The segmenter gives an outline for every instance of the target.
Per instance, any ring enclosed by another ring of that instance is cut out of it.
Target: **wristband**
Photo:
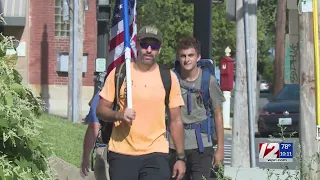
[[[186,163],[186,161],[187,161],[185,156],[181,157],[177,157],[176,160],[177,161],[182,161]]]

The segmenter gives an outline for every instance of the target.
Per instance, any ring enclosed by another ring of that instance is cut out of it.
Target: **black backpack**
[[[126,76],[125,62],[116,66],[115,75],[115,96],[112,109],[115,111],[119,111],[119,106],[118,101],[119,103],[119,98],[120,90]],[[166,112],[168,112],[169,96],[171,88],[171,78],[170,69],[163,65],[159,64],[159,66],[160,74],[165,91],[165,100]],[[114,124],[113,122],[107,122],[99,120],[101,126],[100,127],[100,133],[103,143],[108,144],[112,133],[112,131]],[[167,117],[165,121],[166,123],[166,127],[168,127],[169,123],[169,121]],[[106,81],[106,76],[105,79]]]

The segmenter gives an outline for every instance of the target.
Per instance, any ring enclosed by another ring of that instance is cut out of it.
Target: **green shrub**
[[[5,180],[52,179],[51,171],[48,165],[47,158],[51,150],[41,140],[39,136],[41,125],[39,118],[44,109],[42,102],[37,94],[26,84],[22,81],[22,77],[15,68],[17,57],[14,55],[10,56],[6,56],[6,48],[13,48],[13,38],[4,36],[0,33],[0,178]]]

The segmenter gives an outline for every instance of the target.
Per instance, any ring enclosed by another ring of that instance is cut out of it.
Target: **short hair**
[[[196,38],[187,36],[185,37],[180,38],[177,44],[176,49],[176,53],[179,53],[179,51],[185,49],[194,48],[198,54],[201,54],[201,45],[200,43]]]

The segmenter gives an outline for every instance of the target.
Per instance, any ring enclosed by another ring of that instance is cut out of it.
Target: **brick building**
[[[6,35],[14,36],[20,41],[17,49],[17,53],[19,57],[17,68],[23,76],[24,80],[34,87],[42,96],[46,103],[50,113],[67,116],[68,82],[68,73],[60,68],[58,68],[59,62],[62,58],[67,59],[69,50],[69,29],[73,22],[64,21],[62,12],[64,0],[0,0],[0,6],[7,24],[0,29]],[[96,56],[97,33],[96,18],[96,0],[87,1],[88,8],[85,12],[85,33],[83,51],[85,59],[86,69],[83,75],[83,99],[82,103],[83,115],[88,112],[88,103],[93,94],[94,60]]]

